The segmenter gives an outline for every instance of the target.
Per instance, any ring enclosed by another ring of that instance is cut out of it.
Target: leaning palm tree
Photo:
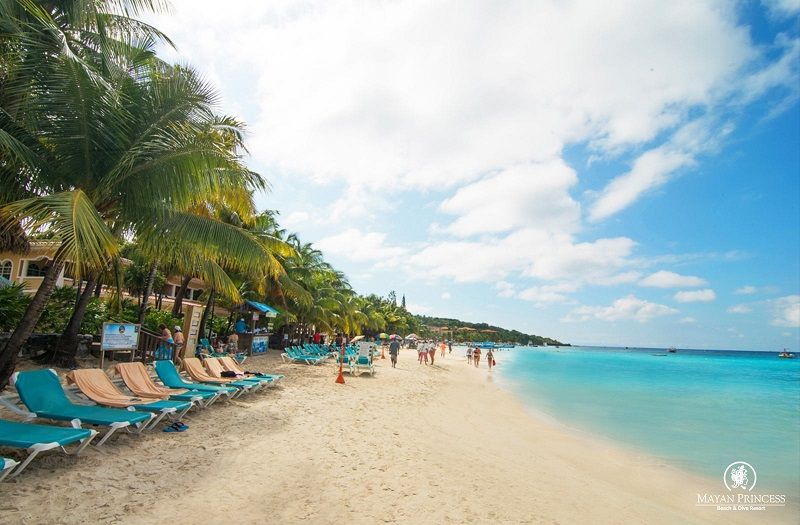
[[[44,187],[56,193],[52,196],[36,196],[3,206],[0,212],[5,223],[33,221],[39,227],[61,215],[79,217],[91,208],[105,226],[104,238],[138,237],[174,241],[174,248],[191,245],[198,256],[253,274],[260,272],[269,253],[251,234],[240,228],[194,212],[199,205],[223,195],[239,199],[243,188],[249,193],[264,187],[263,179],[243,166],[238,148],[242,135],[242,125],[236,119],[214,115],[215,92],[189,68],[167,66],[155,60],[130,63],[132,74],[115,77],[110,85],[94,83],[87,73],[65,58],[52,71],[61,80],[58,89],[50,87],[37,95],[38,121],[48,124],[30,132],[46,148],[48,154],[37,157],[35,168]],[[16,352],[32,330],[60,269],[68,258],[74,263],[79,277],[91,277],[112,261],[117,249],[105,249],[102,260],[81,255],[84,248],[97,255],[97,243],[91,244],[85,231],[63,229],[55,231],[66,247],[58,251],[29,311],[0,356]],[[75,351],[71,340],[64,340],[67,363]],[[90,259],[91,265],[83,264],[83,258]]]

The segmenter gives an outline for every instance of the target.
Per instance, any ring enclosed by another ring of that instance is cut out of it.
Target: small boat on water
[[[677,351],[678,350],[674,347],[669,347],[667,351],[669,353],[676,353]]]
[[[791,353],[790,353],[785,349],[777,356],[780,358],[795,358],[795,355]]]

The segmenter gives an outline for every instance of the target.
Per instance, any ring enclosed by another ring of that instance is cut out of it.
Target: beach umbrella
[[[380,333],[379,336],[380,339],[384,339],[388,338],[388,334],[384,333]]]
[[[360,335],[351,339],[351,342],[356,342],[361,340],[365,338],[365,336],[364,335]]]
[[[405,339],[415,339],[413,340],[419,339],[419,336],[413,332],[405,337]]]
[[[391,334],[389,337],[389,339],[393,339],[398,338],[401,337],[396,334]]]

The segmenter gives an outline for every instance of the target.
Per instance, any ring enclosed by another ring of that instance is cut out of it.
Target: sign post
[[[106,351],[131,351],[131,361],[133,361],[134,355],[138,345],[140,330],[140,325],[132,323],[114,323],[104,322],[102,329],[100,351],[100,368],[103,369],[104,359],[104,355]]]

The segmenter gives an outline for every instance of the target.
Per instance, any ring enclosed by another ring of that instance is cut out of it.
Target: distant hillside
[[[511,342],[519,344],[532,344],[542,346],[546,344],[550,346],[570,346],[554,339],[531,334],[527,334],[514,330],[510,330],[484,323],[471,323],[455,319],[415,315],[420,323],[425,326],[430,335],[441,334],[456,341],[478,341]]]

